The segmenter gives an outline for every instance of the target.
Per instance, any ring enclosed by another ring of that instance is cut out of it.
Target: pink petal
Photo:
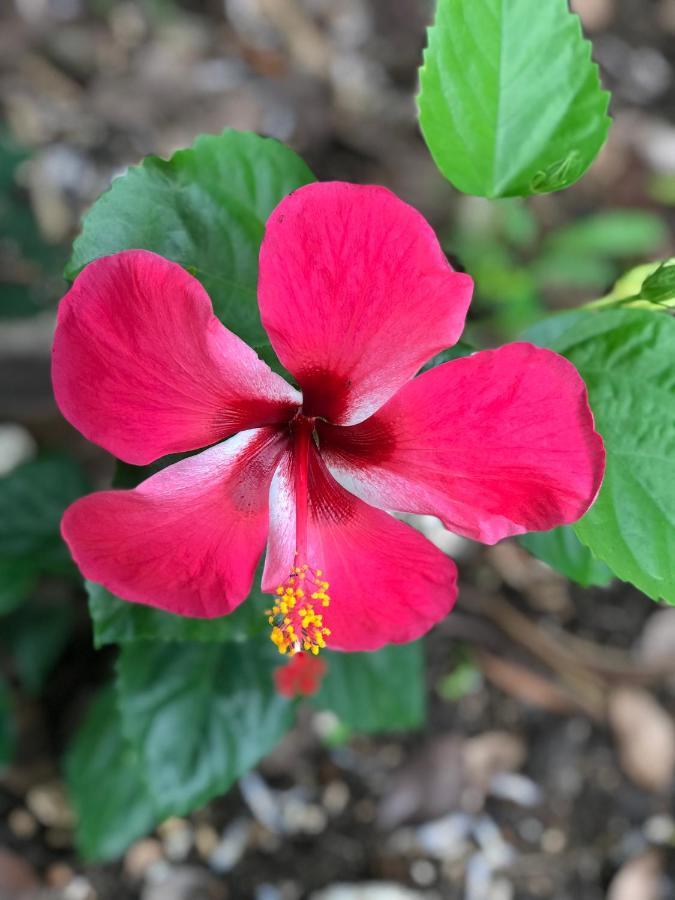
[[[85,577],[95,581],[122,598],[187,616],[208,618],[228,614],[248,595],[268,530],[268,495],[272,474],[286,440],[279,431],[267,428],[245,432],[201,453],[167,467],[132,490],[99,492],[77,500],[65,513],[61,530],[74,558]]]
[[[296,391],[258,359],[254,351],[222,325],[213,313],[210,299],[198,281],[178,265],[148,251],[131,250],[93,261],[84,269],[60,304],[54,345],[52,374],[56,400],[65,417],[86,437],[131,464],[145,464],[169,453],[187,451],[209,445],[242,429],[286,421],[301,398]]]
[[[347,651],[374,650],[388,643],[404,643],[420,637],[451,610],[456,596],[456,568],[453,562],[419,533],[386,513],[369,506],[342,488],[331,476],[315,450],[310,452],[309,475],[309,501],[306,563],[321,570],[329,584],[330,607],[318,609],[331,633],[326,639],[328,648]],[[274,476],[270,497],[270,533],[262,589],[271,592],[287,578],[293,564],[296,543],[293,456],[287,453]]]
[[[520,342],[443,364],[412,380],[376,414],[364,423],[348,428],[320,425],[321,450],[335,476],[370,503],[384,508],[437,515],[451,531],[491,544],[509,535],[547,529],[578,520],[591,505],[599,490],[604,470],[604,450],[601,437],[595,432],[585,386],[573,365],[555,353]]]
[[[433,232],[421,215],[384,188],[334,182],[310,184],[297,190],[282,201],[269,218],[260,256],[259,299],[263,324],[283,365],[295,376],[303,391],[305,413],[345,424],[361,421],[378,408],[432,356],[455,343],[462,331],[473,285],[469,276],[452,271]]]

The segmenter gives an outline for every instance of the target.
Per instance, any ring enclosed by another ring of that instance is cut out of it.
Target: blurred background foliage
[[[617,294],[613,285],[629,269],[673,256],[675,219],[675,2],[669,0],[575,0],[614,102],[609,142],[585,178],[563,194],[497,202],[459,195],[437,172],[417,131],[413,95],[432,2],[403,0],[8,0],[0,8],[0,612],[0,896],[172,900],[199,896],[291,900],[306,896],[336,898],[334,882],[385,882],[391,898],[399,890],[453,897],[580,897],[637,900],[622,882],[672,893],[674,825],[669,808],[675,767],[674,610],[660,610],[634,588],[616,582],[567,529],[521,541],[562,575],[543,567],[512,542],[487,550],[456,540],[427,519],[416,524],[461,562],[461,605],[424,645],[363,660],[330,659],[332,676],[275,752],[234,790],[190,815],[180,796],[158,810],[155,797],[204,776],[211,798],[246,769],[212,769],[208,750],[232,729],[226,716],[210,730],[177,715],[152,686],[166,661],[184,692],[182,711],[198,717],[199,689],[205,679],[219,697],[226,671],[246,669],[260,652],[244,619],[236,650],[162,618],[167,644],[146,646],[148,617],[92,590],[89,601],[57,531],[61,512],[76,496],[111,483],[114,462],[61,421],[50,394],[49,351],[56,304],[66,285],[61,275],[82,215],[111,180],[151,152],[165,157],[201,132],[218,133],[227,126],[278,137],[298,153],[318,177],[385,183],[432,221],[452,262],[474,276],[477,288],[466,338],[477,347],[517,338],[544,315]],[[116,664],[127,685],[141,685],[162,714],[156,741],[129,741],[109,684]],[[654,267],[638,268],[618,289],[625,298],[638,297]],[[155,800],[139,772],[138,746],[150,753]],[[270,693],[272,737],[291,722]],[[193,739],[167,753],[161,738],[170,734]],[[122,863],[94,864],[82,860],[118,858],[135,841]],[[657,287],[667,301],[674,291],[661,274]],[[201,665],[210,672],[201,681],[189,678]],[[148,842],[136,840],[162,821]],[[257,760],[267,746],[246,751]]]

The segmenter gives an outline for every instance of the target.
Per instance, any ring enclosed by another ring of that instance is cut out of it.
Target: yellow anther
[[[320,603],[324,608],[329,606],[330,598],[326,592],[329,586],[327,581],[320,580],[323,571],[314,569],[304,562],[292,568],[287,580],[275,589],[276,602],[271,609],[266,611],[268,622],[272,627],[271,638],[280,653],[292,655],[302,649],[315,655],[326,646],[326,639],[330,634],[330,630],[324,627],[322,614],[317,612],[314,602]],[[309,600],[303,587],[308,588]],[[306,583],[301,588],[300,580]]]

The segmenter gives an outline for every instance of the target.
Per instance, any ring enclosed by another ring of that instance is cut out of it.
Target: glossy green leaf
[[[66,274],[71,279],[90,260],[130,248],[148,249],[181,264],[201,281],[213,301],[215,312],[228,327],[253,345],[268,341],[260,323],[256,295],[258,254],[266,220],[280,200],[293,190],[315,179],[299,156],[279,142],[249,133],[226,130],[221,136],[201,135],[190,148],[175,153],[168,161],[152,156],[114,181],[110,189],[98,199],[85,218],[82,233],[75,243]]]
[[[460,340],[452,347],[440,352],[431,358],[420,370],[420,374],[429,370],[443,363],[464,357],[469,356],[478,349],[464,340]]]
[[[608,257],[637,256],[654,252],[667,238],[668,234],[664,221],[658,216],[648,212],[633,210],[611,210],[580,219],[571,224],[552,233],[545,242],[545,248],[570,256],[570,265],[575,265],[575,255]]]
[[[103,587],[92,582],[86,582],[90,611],[94,629],[94,642],[97,647],[117,643],[122,644],[138,641],[201,641],[206,642],[243,641],[267,631],[269,627],[264,612],[269,600],[255,586],[249,597],[230,615],[213,619],[190,618],[173,614],[151,607],[125,601],[112,594]]]
[[[92,705],[68,752],[65,763],[66,777],[71,801],[77,816],[76,842],[79,853],[88,860],[109,860],[120,856],[133,841],[150,831],[160,818],[156,813],[152,800],[142,777],[137,754],[125,740],[113,687],[106,687]],[[180,735],[174,735],[171,740],[178,740]]]
[[[30,156],[29,151],[17,144],[9,133],[0,127],[0,319],[30,316],[42,311],[57,300],[62,290],[60,270],[66,257],[65,249],[45,241],[24,186],[19,184],[17,176],[20,167]]]
[[[561,352],[576,365],[587,385],[596,424],[605,441],[607,456],[606,474],[601,491],[591,510],[573,528],[580,540],[620,578],[631,582],[651,597],[675,603],[675,365],[675,321],[668,314],[636,309],[622,310],[581,311],[552,318],[527,332],[527,339]]]
[[[271,673],[280,660],[270,642],[261,638],[248,644],[184,643],[137,643],[124,645],[119,661],[118,694],[126,733],[139,753],[153,798],[163,814],[184,814],[227,790],[235,780],[255,765],[281,738],[292,725],[294,707],[275,692]]]
[[[326,652],[324,657],[328,664],[328,670],[318,693],[311,700],[318,708],[332,711],[345,724],[355,731],[373,733],[417,728],[423,724],[425,713],[424,657],[422,643],[418,641],[404,645],[392,645],[375,652],[348,653]]]
[[[463,192],[488,197],[521,196],[564,189],[578,179],[593,161],[606,139],[610,121],[607,115],[609,95],[601,89],[597,66],[591,62],[591,45],[583,38],[578,17],[570,12],[566,0],[438,0],[435,22],[428,32],[428,44],[420,74],[421,91],[418,100],[421,130],[435,162],[444,176]]]
[[[68,551],[60,536],[60,521],[65,508],[88,490],[88,484],[79,466],[69,458],[53,456],[39,459],[25,463],[0,479],[0,562],[7,559],[15,562],[31,560],[36,570],[57,572],[73,570]]]
[[[616,264],[607,258],[597,255],[573,255],[554,249],[550,249],[539,256],[530,266],[530,272],[543,287],[574,288],[595,291],[603,290],[616,277]]]
[[[568,578],[583,586],[603,586],[609,583],[613,577],[612,572],[606,564],[595,558],[588,547],[582,544],[571,527],[565,526],[545,532],[535,532],[520,536],[518,540],[529,552]]]
[[[37,582],[37,573],[33,562],[30,558],[0,559],[0,615],[6,614],[17,608],[31,593]]]
[[[259,357],[275,372],[280,375],[291,384],[297,387],[297,383],[291,374],[283,367],[276,354],[271,344],[268,341],[263,343],[254,345],[254,349]]]
[[[70,636],[73,621],[72,608],[64,603],[56,604],[33,600],[23,606],[3,621],[0,631],[0,645],[4,646],[12,661],[13,667],[25,690],[33,694],[39,693],[51,671],[61,655]]]

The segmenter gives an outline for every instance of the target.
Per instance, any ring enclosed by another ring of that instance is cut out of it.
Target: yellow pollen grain
[[[313,601],[318,601],[324,609],[330,605],[330,597],[327,592],[330,582],[321,579],[323,572],[304,563],[293,567],[286,581],[275,589],[275,603],[272,608],[264,611],[272,628],[270,637],[280,653],[292,655],[302,649],[316,655],[326,646],[326,639],[330,634],[330,630],[324,627],[322,614],[317,612]],[[309,601],[304,588],[309,588]],[[304,585],[300,586],[302,580]]]

